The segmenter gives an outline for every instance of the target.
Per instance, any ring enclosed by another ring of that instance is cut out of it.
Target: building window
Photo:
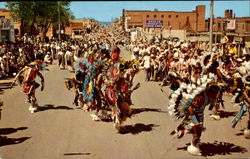
[[[176,18],[180,17],[178,16],[180,15],[176,15]]]
[[[15,35],[18,35],[19,31],[18,29],[14,29]]]
[[[158,15],[154,15],[155,19],[157,16]]]
[[[149,15],[147,15],[147,18],[149,18]]]
[[[18,23],[18,21],[15,17],[14,22],[14,23]]]
[[[218,24],[218,28],[217,31],[219,31],[221,26],[219,22]]]
[[[169,18],[171,18],[171,15],[169,15]]]
[[[162,18],[164,18],[164,15],[161,15]]]

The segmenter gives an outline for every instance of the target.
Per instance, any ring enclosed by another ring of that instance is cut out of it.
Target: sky
[[[197,5],[206,5],[206,18],[210,17],[210,1],[72,1],[70,7],[73,14],[76,18],[93,18],[99,21],[111,21],[115,18],[122,17],[122,9],[131,10],[154,10],[155,8],[161,11],[185,11],[190,12],[194,10]],[[250,17],[250,1],[246,0],[242,1],[218,1],[214,0],[214,17],[220,17],[218,16],[224,17],[224,11],[227,9],[232,9],[236,17]],[[0,2],[0,8],[5,8],[5,2]]]

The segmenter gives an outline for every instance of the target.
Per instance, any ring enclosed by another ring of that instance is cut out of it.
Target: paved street
[[[0,131],[2,136],[7,136],[7,140],[3,143],[0,143],[0,158],[3,159],[157,159],[176,158],[180,159],[189,158],[245,158],[250,157],[249,146],[249,141],[243,137],[243,130],[246,126],[247,116],[244,116],[242,121],[233,129],[230,122],[233,117],[238,111],[239,107],[233,107],[229,101],[231,96],[224,95],[226,109],[221,113],[222,119],[217,122],[209,117],[209,112],[206,108],[205,125],[207,129],[202,135],[201,140],[201,148],[203,156],[197,157],[191,156],[187,153],[186,149],[192,138],[192,135],[187,135],[180,139],[176,139],[169,135],[172,130],[175,129],[179,122],[173,121],[169,116],[167,112],[168,95],[160,91],[159,82],[144,82],[144,72],[142,71],[135,77],[135,84],[140,81],[142,86],[132,94],[133,106],[132,104],[133,113],[132,117],[125,122],[128,132],[125,134],[119,134],[115,129],[112,122],[97,122],[92,120],[90,116],[91,112],[85,112],[77,108],[72,104],[75,92],[66,90],[63,77],[68,77],[73,76],[68,71],[59,69],[55,62],[49,66],[50,71],[42,71],[45,78],[45,90],[41,93],[40,86],[36,94],[41,111],[31,114],[28,110],[29,105],[24,102],[26,98],[25,94],[21,92],[21,87],[16,86],[12,89],[4,89],[1,98],[4,103],[0,125]],[[0,81],[1,88],[4,87],[3,81]],[[163,89],[168,92],[167,88]]]

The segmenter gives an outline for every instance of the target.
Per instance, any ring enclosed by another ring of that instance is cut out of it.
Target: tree
[[[16,20],[20,20],[21,23],[20,32],[22,36],[24,33],[28,33],[30,35],[36,35],[41,31],[43,35],[44,36],[45,36],[50,26],[53,25],[54,27],[58,26],[58,7],[60,11],[60,20],[63,25],[65,25],[69,20],[69,19],[73,18],[72,13],[69,8],[70,2],[68,1],[60,1],[60,3],[57,2],[59,1],[18,1],[12,2],[14,1],[8,1],[6,7],[11,10],[12,17],[16,19]]]
[[[26,32],[28,31],[24,29],[27,29],[27,24],[28,26],[27,22],[31,21],[30,17],[31,11],[29,8],[30,5],[31,7],[31,1],[26,1],[24,2],[7,2],[6,7],[10,9],[11,11],[11,15],[15,20],[19,19],[21,23],[20,30],[20,34],[23,35],[25,31]]]

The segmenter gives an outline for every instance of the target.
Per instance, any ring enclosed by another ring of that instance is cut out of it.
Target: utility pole
[[[60,7],[59,3],[60,5],[60,1],[58,1],[58,21],[59,25],[58,23],[59,29],[59,33],[58,36],[60,42],[61,40],[61,31],[60,18],[60,12],[59,5]]]
[[[210,5],[210,27],[209,32],[210,30],[209,35],[209,51],[211,55],[212,52],[212,44],[213,30],[213,9],[214,5],[213,0],[211,0]]]

